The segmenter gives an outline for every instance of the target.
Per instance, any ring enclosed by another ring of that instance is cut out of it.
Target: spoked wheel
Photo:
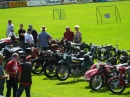
[[[111,49],[109,52],[109,58],[114,57],[115,57],[116,53],[115,50]]]
[[[102,87],[103,83],[103,80],[101,75],[100,74],[96,74],[94,75],[90,78],[90,80],[89,85],[92,90],[98,90]]]
[[[33,62],[32,60],[32,73],[35,74],[41,74],[43,71],[43,65],[40,61],[39,63],[38,60],[34,60]]]
[[[124,91],[125,87],[125,84],[124,86],[120,85],[120,81],[119,78],[113,78],[109,83],[109,88],[112,93],[116,94],[120,94]]]
[[[69,70],[67,66],[63,65],[59,65],[56,70],[56,76],[59,80],[63,81],[67,79],[69,76]]]
[[[51,64],[53,63],[44,65],[44,75],[49,78],[51,78],[55,77],[56,69],[57,65],[55,64]]]

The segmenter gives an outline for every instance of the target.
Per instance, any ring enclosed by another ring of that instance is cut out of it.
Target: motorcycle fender
[[[64,60],[61,60],[57,63],[60,64],[64,63]]]
[[[99,74],[98,70],[95,69],[95,71],[92,71],[94,72],[90,75],[92,76],[96,74]]]
[[[30,55],[26,57],[27,62],[30,58],[35,58]]]
[[[115,77],[111,77],[108,82],[109,82],[114,78],[118,78],[118,76],[113,76]]]

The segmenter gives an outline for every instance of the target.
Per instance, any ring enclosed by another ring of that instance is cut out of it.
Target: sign
[[[13,8],[14,7],[26,7],[27,5],[27,1],[13,1],[9,3],[9,7]]]
[[[9,6],[9,2],[5,2],[7,1],[3,2],[0,2],[0,8],[8,8]]]
[[[105,19],[106,18],[110,18],[110,14],[108,13],[109,14],[104,14]]]

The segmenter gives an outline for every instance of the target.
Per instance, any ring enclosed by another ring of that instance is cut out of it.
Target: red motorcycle
[[[92,66],[90,70],[85,73],[84,77],[87,82],[89,82],[89,85],[92,90],[97,90],[101,88],[104,82],[108,82],[109,79],[115,75],[114,72],[114,67],[111,65],[107,63],[105,63],[99,62],[101,63],[97,63]]]
[[[32,60],[39,56],[39,52],[38,48],[35,48],[34,47],[30,48],[29,47],[29,52],[30,50],[31,49],[31,53],[26,57],[26,59],[28,62],[32,62]],[[26,50],[27,50],[27,49],[26,48]]]
[[[15,47],[19,46],[19,42],[17,41],[19,41],[19,37],[15,37],[14,40],[11,40],[11,38],[4,38],[0,40],[1,41],[5,43],[7,45],[13,45]]]
[[[117,67],[117,71],[119,74],[117,76],[113,77],[109,80],[109,88],[112,93],[116,94],[120,94],[125,90],[126,86],[130,81],[130,66],[126,66],[128,67]]]

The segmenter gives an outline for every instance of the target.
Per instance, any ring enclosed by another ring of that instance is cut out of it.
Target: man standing
[[[26,95],[26,97],[30,97],[30,91],[32,82],[32,78],[31,74],[32,70],[32,66],[30,62],[26,62],[26,56],[22,55],[21,57],[20,55],[20,64],[18,70],[18,80],[20,83],[19,88],[17,92],[17,96],[15,97],[21,97],[22,94],[25,89]]]
[[[65,30],[67,31],[65,32],[64,33],[64,39],[68,40],[69,41],[73,41],[74,37],[74,33],[71,31],[69,26],[66,26]]]
[[[10,32],[13,32],[14,28],[14,25],[13,25],[11,20],[8,20],[8,23],[6,33],[7,38],[8,37]]]
[[[12,56],[12,60],[7,63],[6,68],[6,73],[9,74],[9,80],[5,81],[7,82],[6,86],[7,84],[7,88],[6,97],[10,97],[11,95],[11,88],[13,88],[13,97],[16,97],[17,87],[16,79],[16,75],[18,70],[18,62],[17,64],[19,57],[20,56],[16,53],[15,52]]]
[[[24,44],[25,38],[24,37],[26,32],[27,31],[23,29],[23,24],[20,24],[20,29],[18,30],[19,38],[20,47],[23,48],[24,48]]]
[[[37,38],[38,34],[36,30],[34,30],[32,25],[30,23],[29,28],[33,29],[32,30],[32,34],[34,41],[34,46],[37,47]]]
[[[28,28],[27,33],[25,35],[25,45],[28,46],[33,46],[34,45],[34,41],[33,37],[31,33],[32,33],[32,29],[30,28]]]
[[[48,29],[44,26],[43,25],[41,29],[42,31],[38,36],[38,42],[39,46],[43,48],[45,50],[47,50],[48,46],[49,46],[48,43],[52,38],[51,35],[46,32],[46,29]]]
[[[3,96],[4,85],[5,79],[9,78],[6,76],[4,76],[4,71],[2,66],[3,60],[5,56],[4,57],[2,53],[0,53],[0,96]]]

